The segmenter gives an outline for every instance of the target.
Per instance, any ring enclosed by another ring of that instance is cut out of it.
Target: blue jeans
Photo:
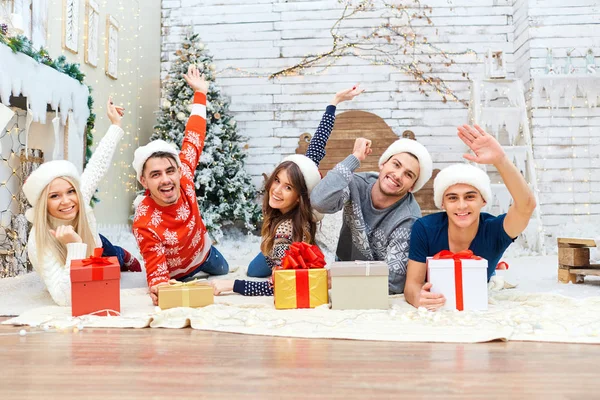
[[[201,272],[204,272],[210,275],[226,275],[229,271],[229,267],[228,263],[221,253],[213,246],[211,246],[208,256],[204,263],[201,264],[191,272],[185,276],[179,279],[179,280],[184,282],[190,280],[194,279],[195,275]]]
[[[259,278],[270,277],[272,274],[272,269],[268,264],[265,257],[262,253],[259,253],[250,263],[248,267],[247,274],[248,277],[255,277]]]
[[[124,256],[123,249],[118,246],[114,246],[107,238],[102,235],[99,235],[102,243],[103,252],[102,255],[104,257],[117,257],[120,267],[123,268],[124,266]]]

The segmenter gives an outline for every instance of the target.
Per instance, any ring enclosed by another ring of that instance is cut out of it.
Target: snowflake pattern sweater
[[[157,204],[150,196],[145,196],[136,209],[133,225],[133,232],[144,260],[149,287],[174,279],[178,279],[187,275],[206,260],[212,243],[201,217],[194,187],[193,174],[198,164],[204,145],[206,130],[206,95],[196,91],[191,114],[187,123],[179,157],[182,165],[181,169],[182,173],[179,199],[175,204],[164,207]]]
[[[325,156],[325,147],[330,136],[335,122],[335,116],[336,106],[328,105],[326,110],[318,127],[306,151],[306,156],[312,160],[318,167],[320,162]],[[275,235],[275,240],[271,254],[265,256],[268,265],[274,268],[281,264],[281,260],[292,243],[293,237],[293,225],[291,220],[285,220],[277,228]],[[246,296],[273,296],[273,287],[271,281],[257,281],[235,280],[233,291]]]
[[[71,302],[71,291],[70,268],[71,260],[85,258],[87,250],[87,243],[71,243],[67,245],[66,263],[62,263],[49,249],[37,249],[35,240],[36,234],[35,224],[30,231],[27,247],[29,259],[34,269],[41,278],[55,303],[61,306],[69,306]],[[109,168],[117,145],[125,132],[115,124],[111,126],[98,145],[81,176],[81,192],[85,206],[82,211],[86,212],[89,224],[95,239],[97,248],[103,246],[97,231],[97,223],[92,209],[89,204],[100,182]],[[38,251],[44,251],[41,264],[39,261]],[[44,168],[43,163],[39,168]]]

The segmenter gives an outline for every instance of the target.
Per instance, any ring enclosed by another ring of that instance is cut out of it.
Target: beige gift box
[[[376,261],[348,261],[346,262],[335,262],[330,266],[331,286],[331,293],[332,309],[389,309],[388,288],[388,280],[389,270],[386,262]]]
[[[171,308],[182,307],[190,307],[194,308],[203,307],[214,303],[213,287],[205,282],[192,281],[185,283],[178,282],[174,284],[159,286],[158,291],[158,306],[163,310]]]

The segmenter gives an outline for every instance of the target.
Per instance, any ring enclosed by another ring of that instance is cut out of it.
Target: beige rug
[[[144,288],[122,289],[122,316],[116,317],[86,316],[72,319],[68,307],[49,306],[33,309],[2,323],[8,324],[61,329],[98,327],[121,328],[179,328],[190,327],[194,329],[260,335],[312,338],[329,338],[386,341],[419,342],[456,342],[471,343],[501,340],[586,343],[600,343],[600,297],[576,299],[548,293],[522,293],[515,290],[506,290],[491,293],[489,310],[485,312],[431,312],[416,309],[406,303],[403,296],[391,296],[389,310],[347,311],[331,310],[325,306],[310,310],[275,310],[271,297],[246,297],[235,295],[216,297],[216,304],[200,309],[180,308],[161,311],[153,307]]]

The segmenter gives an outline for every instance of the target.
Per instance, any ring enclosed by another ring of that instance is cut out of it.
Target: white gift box
[[[477,260],[473,259],[463,259],[459,260],[459,270],[455,272],[455,260],[451,259],[434,259],[430,256],[427,260],[427,271],[428,281],[432,284],[431,293],[440,293],[445,296],[446,302],[443,309],[452,310],[487,310],[488,306],[488,296],[487,273],[488,261],[482,258]],[[462,297],[462,309],[456,301]],[[455,280],[455,276],[462,277],[460,281]]]

